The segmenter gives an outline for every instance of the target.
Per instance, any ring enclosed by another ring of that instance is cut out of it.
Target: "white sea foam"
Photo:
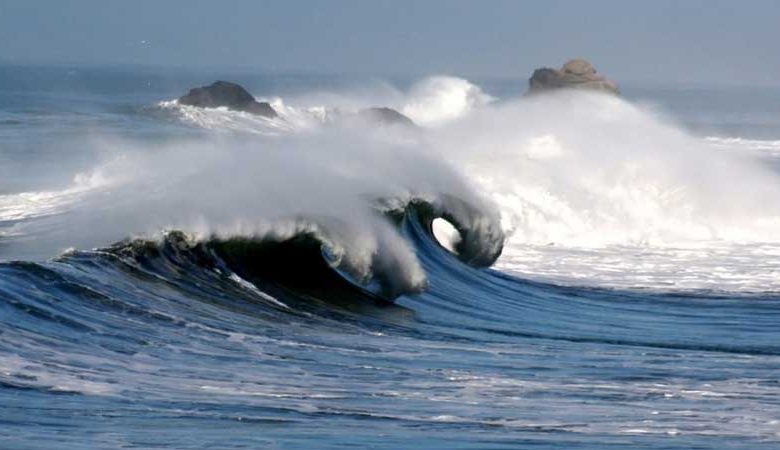
[[[427,78],[413,86],[401,110],[405,114],[417,123],[425,126],[438,125],[448,122],[463,116],[474,109],[484,106],[494,100],[477,86],[461,78],[443,76]]]
[[[777,249],[780,245],[780,177],[754,153],[742,151],[746,141],[716,141],[722,148],[713,148],[714,141],[693,136],[669,120],[619,98],[580,92],[571,92],[505,102],[498,106],[481,109],[467,117],[432,131],[430,140],[444,154],[475,179],[490,193],[501,210],[504,226],[510,237],[497,267],[526,276],[564,283],[633,287],[715,289],[756,291],[779,290]],[[750,141],[751,148],[774,149],[774,142]]]
[[[425,285],[425,275],[409,244],[375,210],[376,199],[439,198],[443,193],[480,205],[480,198],[450,166],[391,134],[351,127],[319,128],[309,133],[293,133],[275,137],[217,133],[199,138],[150,144],[107,138],[86,142],[115,155],[93,171],[110,182],[86,188],[79,184],[90,175],[79,175],[71,188],[43,196],[34,208],[22,201],[32,193],[8,196],[5,219],[19,219],[14,230],[30,239],[10,241],[14,245],[3,247],[5,259],[24,259],[55,255],[67,247],[88,248],[103,246],[132,235],[155,235],[165,229],[182,229],[202,237],[259,236],[284,233],[285,227],[314,232],[325,242],[333,261],[361,281],[369,281],[380,269],[391,293],[417,291]]]
[[[748,139],[737,137],[721,137],[709,136],[705,140],[716,148],[725,150],[740,151],[751,151],[755,152],[759,155],[767,155],[773,157],[780,157],[780,140],[770,140]]]
[[[16,222],[59,214],[78,203],[83,196],[94,191],[107,188],[119,181],[119,178],[109,179],[105,177],[101,170],[96,170],[89,173],[80,173],[75,175],[71,185],[63,190],[33,191],[0,195],[0,222]]]
[[[42,389],[57,392],[77,393],[95,395],[110,395],[116,392],[116,385],[102,379],[97,371],[87,371],[77,364],[72,365],[65,363],[52,363],[44,364],[38,361],[29,360],[19,356],[11,355],[0,355],[0,382],[20,387]],[[69,354],[71,364],[75,361],[82,362],[91,362],[98,358],[74,354]]]
[[[220,108],[201,109],[164,102],[159,107],[177,114],[182,121],[208,129],[240,132],[147,146],[116,139],[105,139],[88,143],[111,149],[116,159],[95,169],[106,183],[82,183],[60,192],[26,193],[0,196],[0,220],[25,220],[68,212],[68,219],[56,224],[56,231],[36,236],[35,245],[56,242],[59,247],[99,245],[133,234],[174,227],[202,233],[240,234],[264,232],[286,218],[319,217],[330,223],[357,266],[366,268],[376,263],[372,256],[386,247],[418,283],[423,279],[410,249],[394,232],[377,221],[366,198],[402,198],[448,194],[493,208],[478,191],[497,204],[508,239],[499,268],[529,277],[563,283],[672,289],[780,290],[778,249],[780,245],[780,178],[764,160],[780,155],[780,141],[693,136],[665,116],[616,97],[577,91],[497,102],[469,81],[451,77],[432,77],[403,92],[383,85],[375,95],[364,90],[328,95],[319,93],[288,99],[268,98],[281,117],[268,119]],[[420,133],[331,125],[339,117],[382,102],[403,112],[422,125]],[[25,223],[15,228],[35,234]]]
[[[449,150],[450,156],[459,159],[461,167],[479,179],[501,205],[508,226],[517,242],[594,247],[612,244],[642,244],[657,245],[709,240],[746,241],[773,241],[780,239],[775,232],[780,224],[780,205],[774,206],[773,201],[780,192],[780,178],[757,161],[745,156],[714,151],[700,139],[620,99],[580,92],[514,102],[486,110],[436,132],[434,138],[442,153]]]
[[[287,305],[279,300],[275,297],[268,294],[264,292],[258,288],[252,283],[242,278],[233,272],[229,277],[229,278],[242,287],[249,290],[270,303],[277,306],[286,309],[290,309]]]
[[[218,131],[235,131],[265,135],[274,135],[295,130],[294,123],[276,118],[268,118],[246,112],[231,110],[225,107],[211,108],[203,108],[180,104],[175,100],[159,102],[158,107],[164,111],[168,111],[178,116],[181,121],[201,128]]]

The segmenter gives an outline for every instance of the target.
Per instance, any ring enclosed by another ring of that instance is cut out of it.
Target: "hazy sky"
[[[19,63],[129,64],[336,73],[406,75],[442,73],[470,76],[528,76],[535,66],[559,66],[565,59],[579,55],[591,60],[601,72],[621,81],[636,81],[780,84],[780,1],[767,0],[537,1],[443,1],[439,0],[345,1],[279,1],[49,0],[0,0],[0,61]]]

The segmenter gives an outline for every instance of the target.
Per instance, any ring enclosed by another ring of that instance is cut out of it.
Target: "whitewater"
[[[0,75],[0,398],[0,443],[12,448],[49,448],[55,440],[63,448],[243,448],[339,448],[347,444],[376,448],[516,448],[519,444],[550,448],[774,448],[780,439],[780,345],[780,129],[771,101],[780,92],[744,93],[744,104],[718,104],[718,91],[684,91],[706,105],[698,110],[663,89],[627,89],[624,98],[576,90],[527,97],[519,90],[445,75],[405,81],[265,76],[246,79],[259,101],[268,101],[280,117],[267,118],[225,109],[179,105],[175,98],[204,80],[136,73],[16,67]],[[362,108],[389,106],[410,118],[416,126],[375,123],[356,114]]]
[[[775,290],[780,222],[780,177],[762,158],[776,158],[778,141],[695,136],[663,114],[616,97],[584,92],[566,92],[531,98],[511,98],[500,102],[466,80],[452,77],[434,77],[414,83],[406,92],[383,85],[375,92],[307,93],[291,99],[268,98],[281,117],[271,119],[221,108],[180,107],[174,99],[144,106],[143,115],[158,115],[219,134],[148,145],[95,131],[78,144],[92,146],[104,162],[74,175],[71,185],[62,190],[21,192],[0,197],[0,220],[13,223],[5,236],[35,234],[35,218],[68,217],[35,240],[35,247],[50,239],[48,249],[32,248],[33,255],[53,256],[67,247],[90,248],[108,245],[131,235],[154,234],[166,229],[181,229],[199,236],[265,234],[276,226],[296,228],[303,221],[328,217],[365,234],[364,253],[376,252],[379,239],[396,239],[371,217],[376,202],[403,203],[419,197],[433,201],[447,194],[484,210],[509,239],[497,268],[554,282],[633,288],[672,288],[752,291]],[[420,125],[416,130],[380,127],[359,120],[337,121],[347,112],[379,104],[393,106]],[[396,240],[385,244],[400,250],[406,245]],[[112,196],[99,199],[109,189]]]

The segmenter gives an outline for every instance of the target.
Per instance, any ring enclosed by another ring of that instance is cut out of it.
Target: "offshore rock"
[[[192,89],[185,95],[178,99],[178,104],[207,108],[226,107],[232,110],[246,112],[270,118],[274,118],[278,115],[268,102],[257,102],[253,96],[243,87],[234,83],[223,81],[216,81],[210,85]]]
[[[416,127],[415,123],[410,118],[394,109],[386,107],[373,107],[361,110],[358,112],[358,116],[372,123],[383,126],[390,125],[399,125],[411,127]]]
[[[532,76],[529,80],[529,85],[528,94],[534,94],[562,89],[581,89],[598,91],[612,94],[619,95],[619,90],[616,83],[608,79],[597,72],[591,63],[583,59],[573,59],[564,64],[561,69],[543,68],[535,70]]]

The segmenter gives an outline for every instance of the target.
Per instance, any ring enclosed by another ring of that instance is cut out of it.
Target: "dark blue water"
[[[776,449],[780,441],[780,294],[773,292],[738,294],[725,292],[629,290],[551,285],[467,265],[437,244],[413,210],[396,226],[413,248],[428,278],[425,292],[400,296],[392,305],[346,280],[329,284],[318,271],[325,260],[309,253],[281,276],[274,261],[229,260],[213,243],[195,243],[173,234],[158,242],[124,244],[100,250],[79,248],[47,260],[9,261],[3,251],[37,236],[15,236],[13,219],[0,222],[0,273],[0,447],[11,449],[176,448],[353,448],[487,449],[520,448]],[[201,83],[197,77],[126,69],[79,71],[64,68],[0,68],[0,193],[7,199],[20,192],[64,188],[75,173],[88,167],[99,157],[93,149],[73,147],[96,129],[148,143],[208,133],[145,109]],[[336,88],[349,82],[330,78],[268,76],[243,79],[256,95],[292,95],[296,90]]]

